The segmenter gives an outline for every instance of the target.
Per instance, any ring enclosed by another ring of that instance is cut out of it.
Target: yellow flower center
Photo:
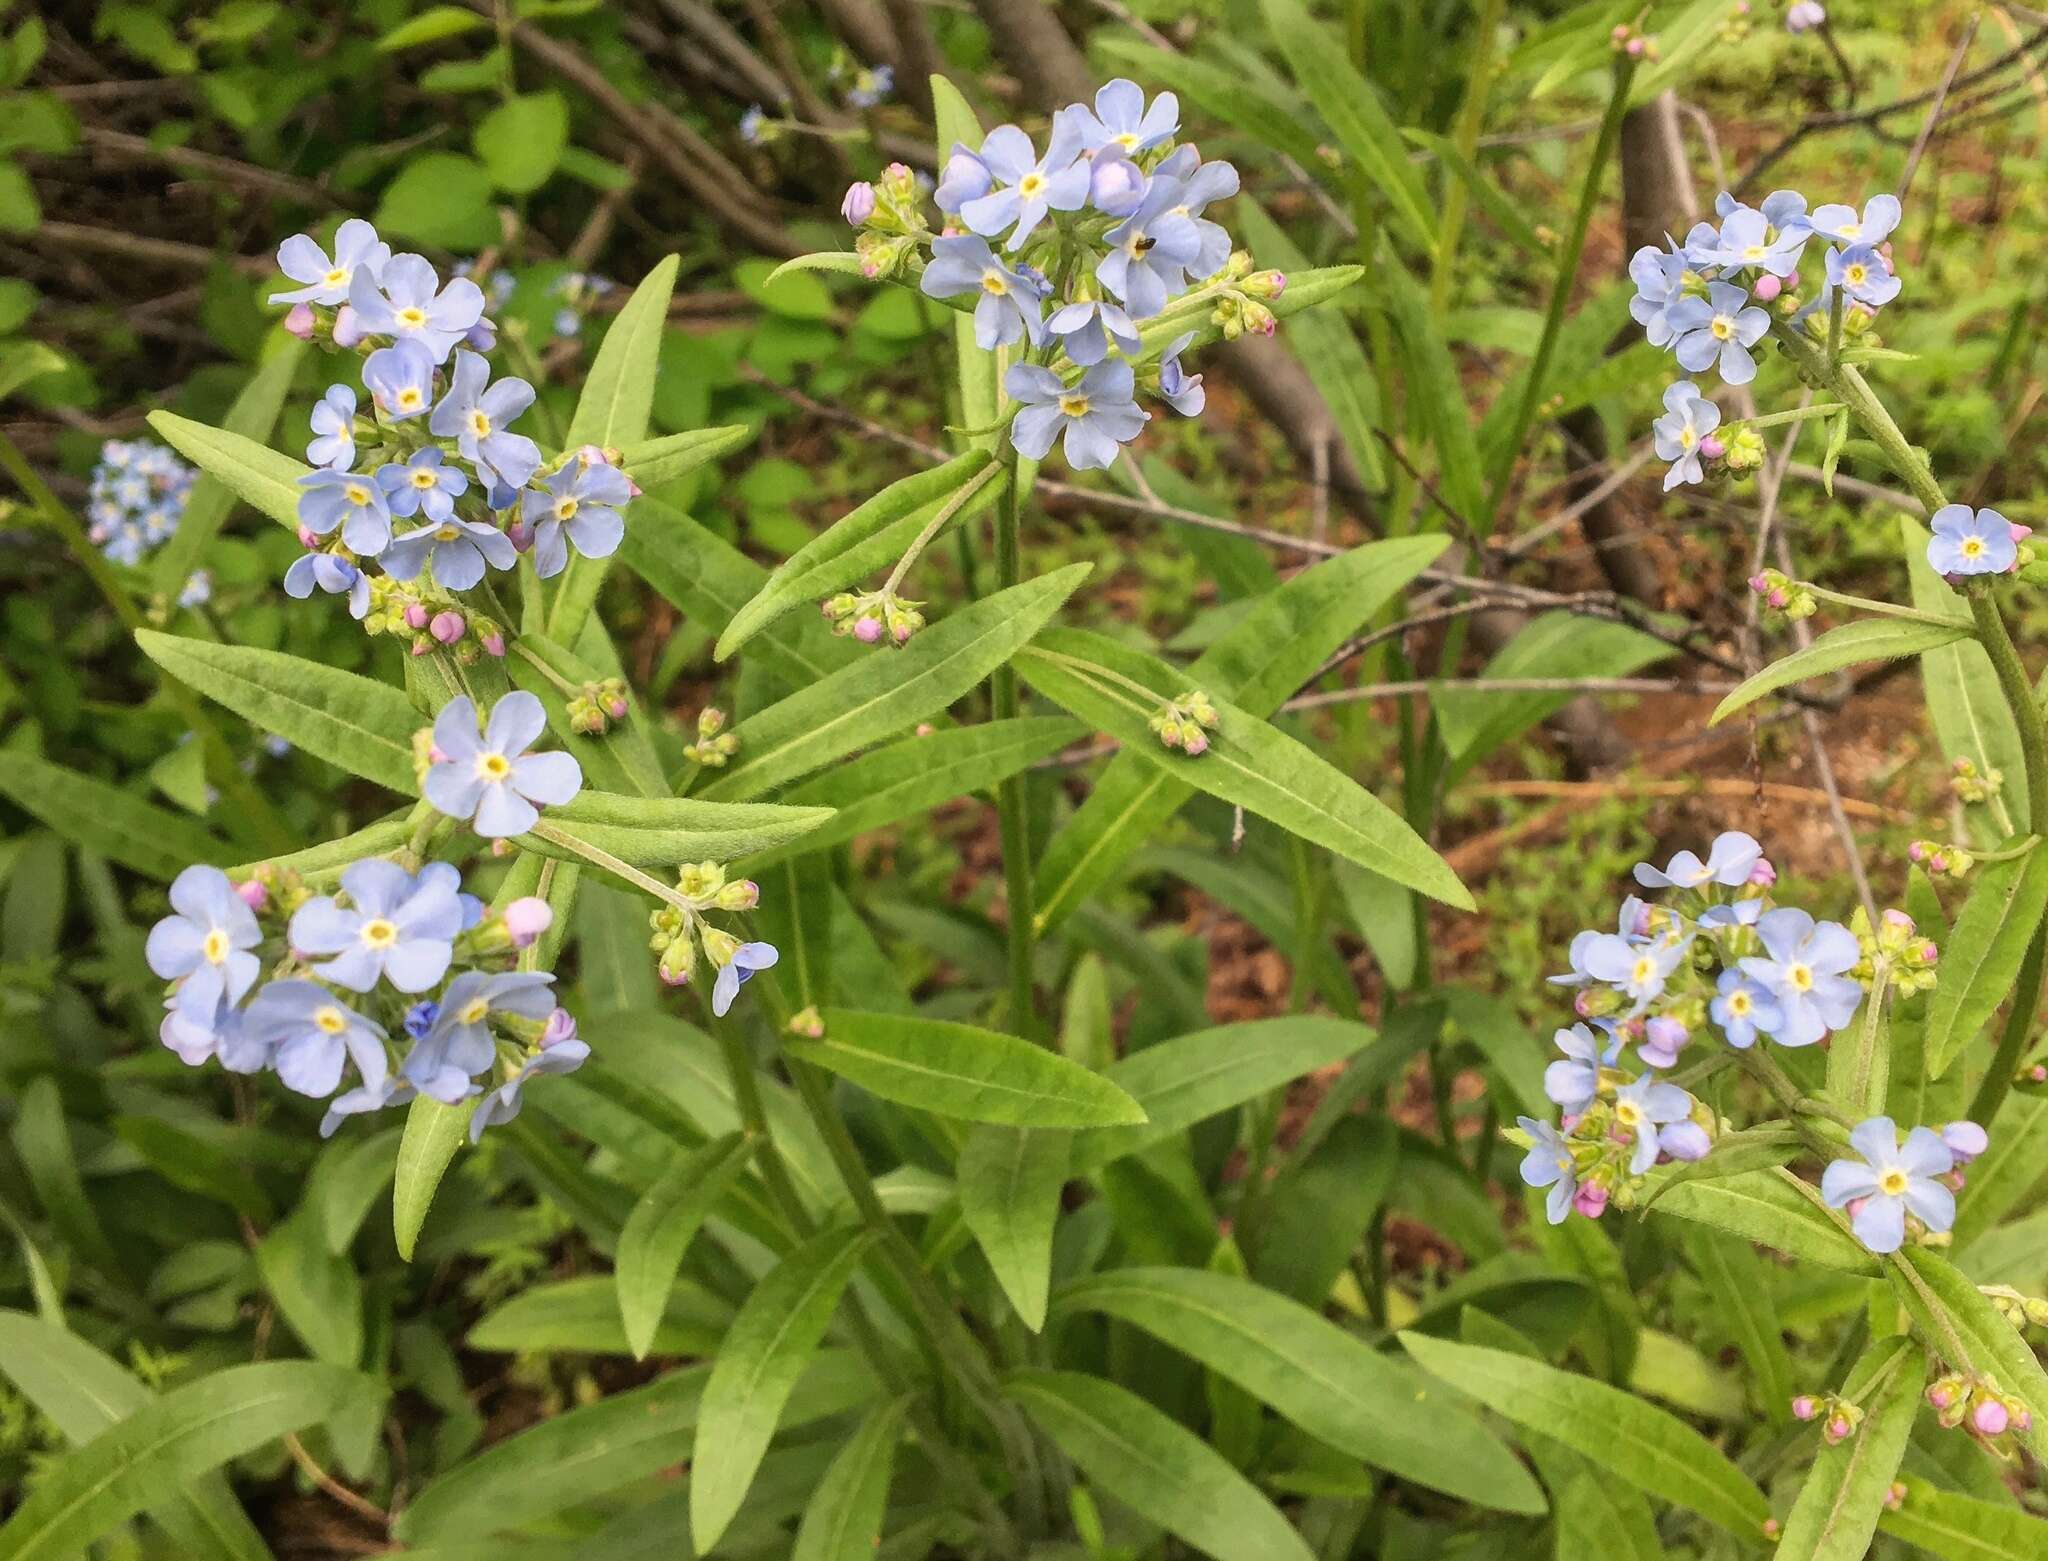
[[[1009,290],[1008,283],[1001,273],[992,269],[985,272],[981,284],[984,291],[993,296],[1005,296]]]
[[[403,329],[412,330],[418,329],[426,324],[427,318],[425,311],[414,305],[396,311],[395,318],[398,325]]]
[[[456,539],[460,534],[459,530],[454,524],[445,523],[436,529],[434,536],[435,541],[450,541]]]
[[[407,386],[398,393],[397,401],[400,407],[409,410],[418,408],[422,404],[423,398],[419,388]]]
[[[504,781],[509,775],[512,767],[509,761],[500,753],[486,753],[479,756],[476,762],[476,772],[484,781],[495,783]]]
[[[1698,434],[1689,426],[1681,429],[1678,437],[1683,449],[1691,449],[1698,441]]]
[[[1059,407],[1062,414],[1071,418],[1079,418],[1087,415],[1090,408],[1090,399],[1085,395],[1074,392],[1060,396]]]
[[[1845,276],[1848,286],[1857,287],[1864,285],[1868,275],[1867,267],[1860,263],[1846,267]]]
[[[1982,555],[1985,550],[1985,544],[1982,538],[1972,536],[1964,540],[1960,545],[1960,550],[1965,557],[1974,559]]]
[[[1047,182],[1043,175],[1033,170],[1020,179],[1018,186],[1018,194],[1025,199],[1033,198],[1043,191]]]
[[[1113,143],[1121,147],[1127,152],[1134,151],[1138,143],[1138,135],[1133,132],[1123,132],[1112,138]]]
[[[228,936],[223,930],[216,928],[208,931],[202,943],[203,957],[211,964],[222,964],[231,952],[231,945]]]
[[[1879,1179],[1879,1189],[1885,1196],[1900,1197],[1906,1192],[1909,1180],[1907,1175],[1902,1169],[1892,1168],[1883,1172]]]
[[[459,1022],[465,1024],[475,1024],[481,1022],[489,1012],[489,1002],[484,998],[475,998],[465,1005],[458,1015]]]
[[[1724,315],[1718,315],[1713,318],[1709,328],[1712,335],[1719,340],[1730,340],[1734,334],[1734,323],[1731,317]]]
[[[1655,969],[1655,962],[1647,956],[1642,956],[1635,962],[1632,973],[1632,981],[1636,984],[1643,984],[1652,979]]]
[[[565,522],[571,520],[578,511],[580,501],[572,495],[559,500],[555,506],[555,514],[557,519]]]
[[[1637,1127],[1643,1118],[1640,1109],[1633,1101],[1626,1099],[1618,1099],[1615,1104],[1615,1118],[1622,1126],[1632,1128]]]
[[[492,425],[488,416],[479,409],[473,409],[470,414],[470,422],[473,433],[480,438],[488,436],[492,431]]]
[[[1751,261],[1761,259],[1767,252],[1764,245],[1750,245],[1744,249],[1744,259]]]
[[[1753,1005],[1753,1000],[1747,992],[1739,990],[1729,995],[1727,1002],[1727,1007],[1730,1014],[1738,1018],[1747,1016]]]
[[[326,1005],[315,1011],[312,1017],[316,1027],[328,1035],[339,1035],[347,1029],[347,1016],[338,1006]]]
[[[1849,222],[1841,225],[1839,232],[1842,237],[1853,240],[1860,236],[1860,224],[1856,222]]]
[[[1814,976],[1810,967],[1804,964],[1794,964],[1788,968],[1786,975],[1787,983],[1796,991],[1803,993],[1811,989],[1814,982]]]
[[[347,484],[344,490],[345,497],[352,506],[359,507],[367,506],[371,500],[371,494],[367,488],[360,484]]]
[[[435,472],[429,468],[415,469],[410,479],[413,485],[423,491],[436,487],[437,480]]]
[[[392,921],[379,917],[365,922],[359,933],[364,944],[373,949],[389,948],[398,940],[398,929]]]
[[[333,287],[342,286],[348,283],[351,277],[351,268],[336,266],[328,271],[323,279],[324,286]]]

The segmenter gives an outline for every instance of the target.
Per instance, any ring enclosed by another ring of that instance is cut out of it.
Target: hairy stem
[[[1029,838],[1027,782],[1024,771],[1004,779],[997,794],[1008,920],[1007,939],[1011,1003],[1011,1028],[1028,1039],[1043,1038],[1036,1007],[1033,970],[1035,953],[1034,886]],[[997,501],[995,531],[998,590],[1020,584],[1020,514],[1024,496],[1017,478],[1016,455],[1007,457],[1012,477]],[[1014,669],[1007,663],[997,668],[992,679],[992,714],[997,721],[1016,719],[1020,708],[1018,680]]]

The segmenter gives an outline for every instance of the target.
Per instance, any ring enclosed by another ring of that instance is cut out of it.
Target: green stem
[[[1816,599],[1847,607],[1862,613],[1939,626],[1952,626],[1958,621],[1952,616],[1945,616],[1878,600],[1830,590],[1802,580],[1801,584]]]
[[[1489,478],[1487,516],[1488,529],[1497,514],[1516,460],[1545,391],[1545,383],[1569,305],[1606,168],[1614,153],[1627,107],[1636,62],[1624,55],[1616,68],[1611,96],[1603,116],[1567,243],[1559,256],[1542,334],[1508,436],[1502,441]]]
[[[1007,904],[1007,939],[1012,1029],[1026,1038],[1043,1039],[1036,1006],[1033,970],[1035,954],[1034,887],[1029,837],[1027,780],[1023,771],[1004,779],[998,790],[998,810]],[[1018,481],[1014,451],[1006,459],[1012,478],[996,503],[995,534],[998,589],[1007,589],[1021,582],[1020,512],[1024,496]],[[1020,711],[1019,679],[1008,662],[997,668],[992,679],[993,716],[997,721],[1014,720]]]
[[[1787,410],[1744,420],[1744,426],[1755,430],[1759,430],[1797,423],[1831,415],[1844,409],[1844,404],[1840,402],[1826,402]]]
[[[1968,1119],[1988,1128],[1995,1121],[2009,1092],[2031,1035],[2044,979],[2044,954],[2048,954],[2048,923],[2036,930],[2026,949],[2016,989],[2016,998],[2008,1013],[1997,1049],[1969,1109]]]
[[[882,595],[893,596],[904,578],[930,544],[973,497],[989,482],[998,478],[1008,470],[1004,463],[992,462],[960,488],[935,515],[908,547],[882,588]],[[1006,426],[1000,422],[996,427]]]
[[[13,441],[0,433],[0,467],[6,470],[44,521],[56,531],[130,636],[147,625],[142,613],[81,522],[36,473]],[[296,843],[293,832],[260,789],[241,769],[225,740],[192,690],[167,673],[162,675],[162,685],[212,761],[211,773],[256,829],[270,851],[290,851]]]
[[[1475,20],[1472,48],[1466,76],[1466,89],[1453,130],[1453,142],[1464,163],[1471,164],[1484,121],[1492,79],[1496,44],[1505,8],[1505,0],[1482,0]],[[1443,208],[1437,239],[1437,252],[1430,290],[1432,314],[1440,315],[1448,303],[1455,259],[1470,195],[1463,179],[1452,168],[1443,167]]]

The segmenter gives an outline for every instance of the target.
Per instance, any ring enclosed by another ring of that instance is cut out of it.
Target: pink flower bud
[[[1827,1421],[1823,1428],[1823,1437],[1830,1445],[1835,1444],[1847,1438],[1854,1428],[1846,1415],[1836,1414]]]
[[[1986,1398],[1979,1401],[1973,1408],[1970,1419],[1972,1428],[1982,1436],[1993,1437],[2003,1434],[2011,1424],[2011,1417],[2005,1405],[1995,1398]]]
[[[627,700],[619,695],[605,701],[605,709],[613,720],[622,720],[627,716],[629,708]]]
[[[533,540],[533,529],[524,519],[514,519],[506,528],[507,537],[513,544],[517,552],[524,553],[530,550]]]
[[[425,605],[416,601],[407,604],[404,610],[404,620],[408,627],[417,630],[427,627],[429,615]]]
[[[1818,1401],[1810,1394],[1801,1394],[1794,1397],[1791,1401],[1790,1409],[1795,1419],[1803,1422],[1812,1420],[1818,1413]]]
[[[873,214],[876,206],[876,195],[873,185],[865,181],[857,181],[849,186],[845,193],[840,210],[843,218],[850,226],[857,227],[864,225]]]
[[[1633,57],[1640,57],[1645,51],[1645,40],[1639,35],[1628,39],[1624,47],[1627,54]]]
[[[502,634],[494,631],[483,637],[481,643],[485,653],[494,658],[501,658],[505,655],[506,647]]]
[[[338,309],[333,328],[333,339],[337,347],[352,348],[360,342],[364,334],[352,305],[344,304]]]
[[[855,637],[865,643],[871,644],[877,642],[881,637],[883,626],[878,618],[864,616],[856,621],[853,630]]]
[[[1209,745],[1209,740],[1205,732],[1198,727],[1193,727],[1184,734],[1182,747],[1189,756],[1198,756],[1205,752]]]
[[[1926,858],[1927,854],[1925,843],[1916,839],[1909,844],[1907,853],[1910,861],[1916,864],[1920,863]]]
[[[544,1048],[577,1038],[578,1028],[575,1018],[565,1008],[557,1007],[551,1013],[543,1028],[539,1044]]]
[[[2016,522],[2009,522],[2009,531],[2012,542],[2018,543],[2027,539],[2031,534],[2033,528]]]
[[[1718,436],[1710,435],[1701,440],[1699,448],[1702,457],[1709,460],[1719,460],[1725,453],[1725,444]]]
[[[1270,292],[1269,297],[1276,300],[1284,293],[1287,283],[1287,277],[1285,273],[1275,269],[1271,274]]]
[[[450,610],[437,613],[430,622],[429,631],[435,640],[444,645],[451,645],[462,639],[466,631],[466,622],[460,613]]]
[[[908,621],[901,621],[894,627],[893,636],[898,644],[906,643],[914,631],[913,627]]]
[[[665,985],[680,987],[689,984],[691,973],[688,969],[683,969],[672,971],[664,964],[657,964],[657,970],[660,978]]]
[[[308,527],[302,524],[297,527],[297,537],[300,545],[310,551],[317,549],[320,544],[320,537]]]
[[[1749,577],[1747,584],[1752,591],[1760,595],[1766,594],[1771,587],[1767,576],[1762,573]]]
[[[2035,1064],[2028,1071],[2029,1081],[2035,1083],[2048,1083],[2048,1065]]]
[[[427,640],[419,640],[412,644],[409,652],[412,656],[419,657],[428,654],[431,643]]]
[[[282,322],[286,331],[302,340],[312,340],[316,322],[314,312],[308,304],[300,303],[292,307]]]
[[[1586,1217],[1598,1219],[1602,1214],[1610,1198],[1606,1188],[1595,1185],[1585,1185],[1578,1188],[1573,1201],[1575,1210]]]
[[[1766,274],[1757,279],[1753,289],[1754,296],[1761,302],[1770,302],[1779,296],[1784,285],[1780,278],[1770,274]]]
[[[1753,867],[1748,879],[1750,885],[1769,888],[1777,882],[1777,874],[1773,865],[1766,858],[1759,858]]]
[[[237,896],[253,911],[259,913],[265,909],[269,899],[268,890],[262,882],[253,879],[234,885]]]
[[[506,907],[501,918],[515,948],[526,948],[550,927],[555,916],[547,901],[537,896],[526,896],[515,900]]]
[[[1938,1409],[1946,1409],[1952,1407],[1957,1399],[1956,1386],[1950,1379],[1942,1379],[1931,1385],[1927,1390],[1925,1396],[1930,1405]]]

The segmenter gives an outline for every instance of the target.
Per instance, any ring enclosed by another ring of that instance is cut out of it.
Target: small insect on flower
[[[571,801],[582,788],[582,771],[575,758],[562,752],[527,753],[546,728],[546,713],[538,697],[517,690],[499,699],[480,737],[476,707],[467,696],[457,696],[446,704],[434,722],[433,739],[437,757],[426,772],[422,790],[428,801],[447,816],[470,821],[479,836],[501,838],[527,833],[539,819],[538,805],[557,806]]]
[[[1853,1231],[1868,1249],[1879,1254],[1894,1252],[1903,1244],[1908,1212],[1935,1233],[1950,1230],[1956,1214],[1953,1193],[1936,1179],[1953,1169],[1953,1154],[1936,1132],[1924,1126],[1913,1127],[1902,1147],[1892,1118],[1881,1116],[1864,1121],[1848,1135],[1859,1160],[1839,1159],[1828,1164],[1822,1178],[1822,1196],[1829,1207],[1849,1210]]]
[[[1134,319],[1150,318],[1163,310],[1170,297],[1185,289],[1185,269],[1197,263],[1202,241],[1193,222],[1176,211],[1186,200],[1185,186],[1180,180],[1154,175],[1138,207],[1106,235],[1109,250],[1097,264],[1095,277],[1123,302]]]
[[[1991,509],[1972,510],[1968,505],[1949,504],[1936,511],[1931,522],[1933,534],[1926,553],[1930,566],[1949,579],[1975,575],[2005,573],[2017,567],[2018,548],[2013,526],[2001,513]]]
[[[352,284],[359,273],[373,283],[391,256],[390,246],[379,239],[373,224],[361,219],[349,219],[336,230],[332,257],[307,234],[295,234],[281,244],[277,254],[278,266],[288,278],[303,284],[299,289],[271,293],[268,301],[273,304],[315,303],[332,307],[349,301]]]

